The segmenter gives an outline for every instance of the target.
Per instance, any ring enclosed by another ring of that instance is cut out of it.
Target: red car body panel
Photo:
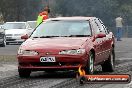
[[[112,45],[114,45],[114,37],[112,33],[107,35],[103,40],[97,39],[95,41],[95,35],[91,24],[92,33],[93,32],[91,37],[59,37],[47,38],[43,38],[29,39],[24,42],[20,47],[21,49],[28,50],[33,50],[39,52],[39,55],[35,56],[29,56],[17,55],[18,60],[19,64],[18,68],[21,69],[38,70],[46,70],[50,69],[59,70],[64,70],[69,69],[67,70],[79,69],[77,68],[81,65],[86,66],[87,61],[89,56],[89,52],[90,50],[94,50],[95,52],[95,61],[94,63],[95,65],[98,64],[108,58],[109,54],[110,54]],[[73,55],[60,55],[59,52],[63,50],[80,49],[78,48],[83,48],[87,51],[83,54]],[[65,20],[89,20],[89,22],[92,17],[73,17],[67,18],[69,17],[63,17],[65,18],[60,18],[58,19]],[[49,57],[47,56],[52,56],[56,58],[56,62],[49,62],[51,63],[44,62],[40,62],[40,58],[43,57]]]
[[[50,69],[56,68],[54,69],[68,68],[66,69],[71,68],[76,68],[76,70],[79,66],[80,65],[86,64],[86,63],[88,56],[86,53],[83,55],[58,55],[59,52],[63,50],[76,49],[85,47],[84,43],[85,44],[90,38],[61,38],[55,37],[57,38],[50,38],[52,39],[46,38],[42,39],[36,38],[38,39],[30,39],[25,42],[21,47],[22,48],[24,48],[26,50],[34,50],[40,53],[39,54],[38,56],[26,56],[18,55],[18,61],[20,65],[19,68],[28,68],[33,70],[34,68],[34,70],[40,67],[40,68],[44,70],[44,69],[48,68],[48,69],[52,68]],[[44,57],[44,56],[48,57],[49,56],[55,56],[56,58],[56,62],[63,63],[64,63],[63,67],[59,65],[54,67],[52,66],[53,67],[46,66],[48,67],[44,66],[41,66],[37,67],[36,65],[36,67],[31,64],[34,63],[40,63],[40,57]],[[46,53],[49,53],[47,56]],[[58,42],[59,41],[61,42]]]

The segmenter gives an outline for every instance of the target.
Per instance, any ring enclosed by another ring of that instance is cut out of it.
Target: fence
[[[132,38],[132,26],[124,26],[123,29],[122,33],[122,37],[127,38]],[[108,27],[108,29],[114,33],[114,34],[116,38],[116,27]]]

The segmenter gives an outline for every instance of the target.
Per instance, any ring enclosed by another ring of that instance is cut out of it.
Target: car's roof
[[[25,22],[5,22],[8,23],[27,23]]]
[[[26,21],[29,22],[38,22],[36,21]]]
[[[97,17],[85,17],[79,16],[75,16],[73,17],[63,17],[51,18],[47,20],[89,20]]]

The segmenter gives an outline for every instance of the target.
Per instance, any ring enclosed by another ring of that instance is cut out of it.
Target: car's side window
[[[109,34],[109,30],[108,32],[107,27],[106,28],[104,24],[99,18],[98,20],[101,24],[103,28],[104,29],[106,34]]]
[[[91,24],[95,35],[100,34],[100,30],[97,23],[96,23],[94,19],[91,21]],[[103,38],[96,38],[95,42],[100,42],[102,39]]]
[[[100,33],[106,34],[106,30],[105,32],[103,25],[102,27],[102,23],[97,19],[94,19],[96,24],[97,24],[98,27],[100,31]]]
[[[94,31],[95,34],[99,34],[100,32],[99,27],[98,29],[98,24],[93,20],[91,21]]]

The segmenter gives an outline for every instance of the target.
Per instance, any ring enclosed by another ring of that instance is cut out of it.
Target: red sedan
[[[18,51],[18,55],[17,56],[19,64],[18,68],[19,76],[22,77],[29,77],[31,72],[34,71],[44,71],[48,72],[64,70],[77,70],[81,64],[85,70],[87,74],[93,74],[94,72],[94,66],[96,65],[100,65],[102,66],[102,70],[108,72],[114,71],[115,54],[114,51],[114,37],[112,32],[109,32],[100,19],[95,17],[58,17],[60,18],[55,18],[49,19],[39,25],[29,37],[26,35],[22,36],[22,39],[27,39],[20,47]]]

